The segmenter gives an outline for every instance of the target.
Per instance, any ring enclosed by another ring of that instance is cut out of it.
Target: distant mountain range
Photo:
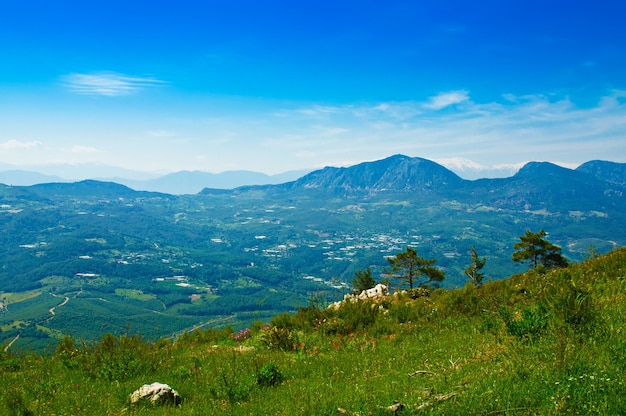
[[[345,190],[358,189],[364,185],[366,180],[376,176],[375,172],[390,163],[386,168],[390,173],[377,184],[368,184],[367,188],[375,189],[391,179],[397,182],[410,175],[409,181],[416,181],[415,170],[406,164],[406,159],[413,159],[412,164],[422,163],[421,169],[425,168],[429,162],[432,169],[437,165],[440,173],[453,182],[462,178],[466,180],[497,179],[514,177],[526,164],[501,165],[486,167],[464,159],[443,159],[437,162],[397,155],[374,162],[367,162],[346,168],[329,167],[319,170],[296,170],[274,175],[269,175],[259,172],[244,170],[237,170],[214,173],[199,171],[181,171],[160,176],[150,175],[145,173],[103,166],[97,166],[90,170],[90,175],[88,179],[122,184],[139,191],[151,191],[175,195],[194,194],[206,188],[227,190],[241,187],[261,185],[276,185],[296,181],[292,186],[296,187],[307,182],[305,186],[311,188],[323,187],[324,178],[328,178],[338,171],[345,175],[352,167],[359,177],[355,183],[350,178],[342,185]],[[0,164],[0,183],[15,186],[26,186],[49,183],[78,182],[73,177],[85,177],[85,167],[69,166],[43,167],[43,170],[56,173],[41,173],[37,171],[18,169],[6,164]],[[624,185],[626,174],[626,164],[602,161],[590,161],[579,166],[576,171],[587,173],[612,183]],[[395,172],[396,167],[409,170],[403,173]],[[342,177],[336,177],[335,181],[342,181]],[[451,179],[451,175],[456,175],[457,179]],[[309,172],[313,175],[304,178]],[[400,177],[393,179],[397,173]]]
[[[152,179],[134,180],[118,178],[74,182],[82,184],[108,182],[126,186],[130,190],[156,192],[170,195],[230,193],[242,194],[251,191],[260,191],[273,195],[318,194],[357,198],[392,197],[396,193],[409,194],[414,197],[427,195],[432,198],[454,199],[464,202],[488,202],[500,206],[530,207],[567,205],[566,201],[573,201],[578,205],[603,206],[623,203],[624,193],[626,189],[626,164],[606,161],[589,161],[574,169],[569,169],[547,162],[529,162],[511,177],[470,180],[464,179],[442,165],[423,158],[395,155],[377,161],[361,163],[350,167],[328,167],[310,172],[302,171],[292,171],[273,176],[251,171],[230,171],[217,174],[195,171],[183,171]],[[40,189],[70,190],[75,187],[60,185],[70,182],[56,176],[50,176],[26,171],[10,170],[0,173],[0,183],[17,186],[21,183],[51,184],[52,187],[37,186]]]
[[[582,207],[609,207],[623,206],[626,190],[626,164],[602,161],[589,161],[573,170],[547,162],[529,162],[514,175],[508,178],[465,180],[441,165],[426,159],[396,155],[379,161],[367,162],[345,168],[329,167],[312,172],[294,181],[282,184],[236,188],[233,192],[244,193],[251,189],[261,190],[277,195],[286,194],[316,193],[346,197],[362,198],[385,197],[392,198],[397,193],[405,194],[403,198],[412,197],[424,197],[449,200],[457,200],[464,203],[489,203],[494,206],[519,209],[566,208],[571,210],[573,206]],[[202,194],[212,194],[214,190],[204,189]]]
[[[230,189],[246,185],[278,184],[294,180],[311,171],[301,170],[272,175],[250,171],[240,170],[238,171],[227,171],[218,174],[198,171],[181,171],[154,178],[144,179],[131,179],[117,176],[109,177],[101,177],[97,176],[90,179],[119,183],[136,190],[152,191],[176,195],[193,194],[200,192],[203,188]],[[12,169],[0,172],[0,183],[16,186],[26,186],[49,183],[76,182],[56,175],[48,175],[30,171]]]
[[[385,258],[412,246],[426,259],[437,259],[437,266],[446,273],[445,286],[463,286],[471,247],[487,259],[486,277],[497,279],[525,270],[527,266],[512,262],[513,245],[526,230],[545,230],[570,261],[580,261],[593,252],[603,253],[626,244],[626,164],[592,160],[572,170],[546,162],[529,162],[508,178],[466,180],[438,163],[422,158],[398,155],[345,168],[328,167],[273,184],[203,188],[201,192],[176,195],[203,173],[187,172],[169,175],[164,183],[176,192],[137,191],[121,183],[90,180],[21,186],[0,186],[0,295],[23,292],[0,315],[0,326],[16,330],[0,332],[0,342],[21,332],[20,340],[45,340],[53,334],[69,333],[87,338],[101,336],[101,330],[122,331],[129,325],[147,336],[164,336],[199,325],[251,323],[307,303],[313,294],[323,294],[334,301],[349,288],[355,272],[369,267],[380,280],[387,264]],[[232,175],[250,181],[264,179],[249,171]],[[51,317],[50,308],[58,307],[64,297],[72,299]]]

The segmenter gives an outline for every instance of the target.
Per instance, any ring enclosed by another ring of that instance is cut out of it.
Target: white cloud
[[[521,162],[509,164],[497,164],[493,166],[492,165],[492,169],[505,170],[511,170],[516,171],[520,169],[530,161],[523,161]]]
[[[449,106],[462,103],[469,100],[469,95],[467,91],[463,90],[457,90],[438,94],[438,95],[431,97],[424,107],[435,110],[439,110]]]
[[[158,85],[165,82],[152,77],[138,77],[112,72],[86,73],[73,73],[63,77],[62,83],[73,92],[84,95],[109,96],[123,96],[132,94],[140,90]]]
[[[452,170],[468,170],[466,169],[481,171],[489,168],[473,161],[465,158],[457,157],[452,158],[442,158],[434,159],[432,160]]]
[[[626,152],[623,143],[626,126],[626,104],[623,99],[623,90],[617,90],[600,99],[595,107],[578,107],[570,98],[551,95],[531,95],[515,96],[505,93],[499,101],[479,103],[470,100],[468,91],[458,91],[441,94],[424,102],[374,103],[363,105],[334,106],[324,119],[303,116],[307,111],[282,111],[284,121],[274,126],[277,132],[267,146],[286,160],[305,149],[315,155],[310,161],[318,165],[343,165],[346,159],[366,161],[398,153],[432,159],[457,170],[507,173],[516,171],[527,161],[551,161],[570,168],[591,159],[602,159],[626,162]],[[316,133],[324,128],[342,131],[341,140],[326,141]],[[428,111],[449,107],[446,112]]]
[[[43,144],[39,141],[22,142],[12,139],[0,144],[0,149],[8,150],[17,149],[26,149],[37,148]]]
[[[4,135],[0,139],[0,161],[14,164],[41,163],[57,160],[68,162],[85,160],[147,171],[200,170],[219,172],[228,169],[246,169],[278,174],[288,170],[328,166],[339,166],[383,158],[398,153],[434,160],[459,172],[482,171],[481,175],[514,172],[525,161],[549,161],[572,167],[593,159],[626,162],[625,132],[626,128],[626,92],[623,88],[607,92],[604,97],[597,97],[595,105],[578,106],[575,97],[553,95],[500,95],[493,101],[477,102],[468,91],[449,92],[419,101],[353,103],[345,105],[332,105],[272,102],[257,106],[255,101],[243,111],[228,106],[214,114],[211,105],[204,105],[202,110],[174,113],[171,107],[162,113],[147,110],[144,118],[139,108],[137,114],[96,114],[83,120],[71,118],[67,120],[43,118],[41,122],[23,123],[11,130],[6,127],[10,119],[0,114]],[[33,140],[45,137],[44,144]]]

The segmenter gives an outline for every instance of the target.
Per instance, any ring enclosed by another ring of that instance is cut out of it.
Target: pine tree
[[[471,250],[471,262],[468,266],[464,271],[465,274],[476,287],[481,287],[484,275],[481,271],[486,263],[486,258],[479,258],[475,246],[473,246]]]
[[[519,237],[521,241],[514,244],[513,262],[524,262],[528,261],[531,268],[536,269],[539,265],[546,268],[567,267],[567,260],[561,254],[561,248],[544,239],[547,234],[543,229],[536,233],[527,230],[524,235]]]
[[[397,254],[396,256],[387,258],[388,263],[391,267],[388,271],[393,277],[401,279],[405,281],[409,284],[409,288],[413,290],[413,285],[416,279],[424,277],[427,279],[419,283],[420,287],[431,283],[443,281],[445,277],[444,273],[440,270],[431,266],[438,260],[434,259],[426,259],[418,256],[416,250],[408,246],[405,251]]]

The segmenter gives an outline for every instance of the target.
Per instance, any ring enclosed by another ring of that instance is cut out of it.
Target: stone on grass
[[[135,404],[143,401],[158,405],[163,405],[167,404],[172,405],[179,405],[181,402],[181,398],[179,394],[168,385],[156,382],[149,385],[146,384],[131,394],[130,399],[131,404]]]

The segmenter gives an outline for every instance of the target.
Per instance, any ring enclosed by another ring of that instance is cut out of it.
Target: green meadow
[[[396,293],[382,298],[345,303],[333,310],[315,299],[295,313],[278,315],[265,322],[259,320],[245,330],[202,328],[171,339],[148,341],[136,335],[107,335],[92,343],[66,336],[50,353],[20,353],[0,352],[0,376],[5,386],[0,391],[0,414],[13,415],[389,415],[626,415],[626,337],[623,317],[626,306],[626,249],[620,249],[565,268],[552,270],[538,269],[476,287],[468,283],[464,288]],[[158,381],[169,385],[181,394],[182,402],[179,406],[130,405],[129,395],[143,385]],[[120,291],[116,294],[141,303],[150,300],[136,291]]]

